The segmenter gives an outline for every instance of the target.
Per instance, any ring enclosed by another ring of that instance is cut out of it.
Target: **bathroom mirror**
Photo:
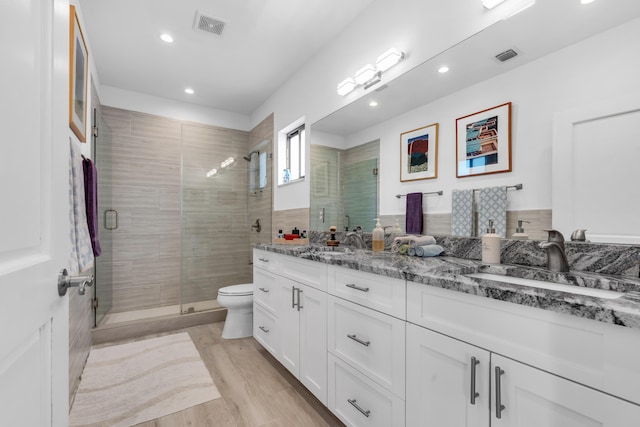
[[[598,0],[585,6],[578,0],[538,0],[534,6],[512,17],[498,22],[428,60],[392,81],[383,82],[353,102],[311,125],[311,164],[317,164],[313,147],[316,143],[339,148],[352,147],[369,142],[371,138],[370,132],[362,132],[382,122],[523,65],[563,48],[622,24],[640,16],[640,3],[636,0],[620,0],[614,7]],[[621,189],[619,194],[631,193],[632,181],[608,177],[607,187]],[[311,183],[310,222],[312,230],[320,214],[314,201],[313,190],[316,178],[313,169],[310,175]],[[513,47],[519,55],[505,63],[492,58]],[[440,79],[437,70],[443,64],[455,64],[455,72]],[[552,206],[554,218],[565,206],[554,202],[558,198],[554,196]],[[572,191],[588,192],[578,181]],[[378,105],[375,109],[368,105],[374,94]],[[598,232],[603,236],[615,233],[602,229]],[[441,189],[450,193],[454,188],[451,184]],[[564,76],[561,70],[557,70],[558,76]],[[556,177],[552,177],[554,190]],[[598,82],[587,82],[587,86]],[[360,142],[359,137],[368,139]],[[316,168],[319,174],[322,168]]]

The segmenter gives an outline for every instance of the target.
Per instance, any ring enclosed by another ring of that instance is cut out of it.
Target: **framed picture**
[[[88,85],[88,54],[85,41],[76,12],[75,7],[71,4],[70,9],[70,62],[69,111],[69,123],[70,127],[81,142],[86,142],[87,95]]]
[[[438,140],[438,122],[424,127],[402,133],[400,136],[400,182],[437,178]]]
[[[511,160],[511,101],[476,113],[461,117],[456,120],[456,169],[458,178],[480,175],[507,172],[512,171]]]

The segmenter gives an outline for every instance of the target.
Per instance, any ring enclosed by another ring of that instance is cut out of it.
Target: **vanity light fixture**
[[[441,66],[438,70],[439,73],[443,74],[448,72],[449,71],[449,67],[445,65],[443,66]]]
[[[506,0],[482,0],[482,3],[484,7],[488,9],[492,9],[505,1]]]
[[[223,169],[225,169],[235,164],[235,158],[231,157],[230,157],[221,162],[220,167]]]
[[[593,2],[596,0],[581,0],[581,4],[588,4]]]
[[[174,41],[174,39],[170,34],[166,33],[162,33],[160,36],[160,38],[163,42],[168,43],[173,43]]]
[[[190,95],[194,94],[194,90],[191,88],[187,88],[183,91],[186,93]]]
[[[355,81],[357,85],[363,85],[369,81],[375,76],[376,72],[376,68],[371,64],[367,64],[355,73]]]
[[[378,57],[376,61],[376,66],[379,71],[383,72],[391,68],[401,61],[404,57],[404,53],[394,48],[391,48]]]
[[[353,78],[350,77],[338,84],[337,89],[337,93],[342,96],[346,95],[354,90],[356,86],[355,82]]]

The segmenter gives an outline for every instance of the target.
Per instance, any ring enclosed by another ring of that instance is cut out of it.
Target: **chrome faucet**
[[[565,252],[564,237],[559,231],[550,229],[552,230],[543,230],[548,232],[548,241],[539,243],[539,247],[547,251],[547,261],[548,269],[555,272],[569,272],[569,267]]]
[[[353,246],[358,249],[366,249],[367,246],[363,239],[362,235],[357,232],[346,232],[343,241],[343,243],[350,246]]]

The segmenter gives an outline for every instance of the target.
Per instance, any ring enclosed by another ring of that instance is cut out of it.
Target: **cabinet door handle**
[[[476,398],[481,395],[476,391],[476,366],[481,362],[474,357],[471,357],[471,371],[470,378],[471,376],[470,393],[470,404],[475,405]]]
[[[360,339],[354,333],[353,335],[347,334],[347,337],[363,345],[368,347],[370,345],[370,341],[364,341]]]
[[[369,290],[369,288],[367,287],[360,287],[352,283],[348,283],[350,284],[346,284],[345,286],[350,288],[364,292],[368,292]]]
[[[294,286],[292,286],[292,308],[295,308],[296,306],[295,297],[296,293],[296,289],[298,289]]]
[[[268,329],[263,326],[259,326],[259,329],[266,333],[269,333],[269,329]]]
[[[269,259],[263,258],[259,258],[259,261],[264,262],[269,262]]]
[[[297,292],[297,311],[300,311],[303,307],[301,304],[301,299],[300,294],[304,291],[300,288],[296,288]]]
[[[260,287],[259,290],[261,290],[263,292],[268,293],[269,291],[270,290],[263,287]]]
[[[495,366],[495,377],[496,399],[496,405],[495,410],[497,419],[501,419],[502,412],[505,408],[501,401],[501,381],[500,377],[505,373],[499,366]]]
[[[369,410],[365,410],[358,405],[356,399],[347,399],[348,403],[349,403],[354,407],[361,413],[366,417],[369,417],[371,413],[371,411]]]

